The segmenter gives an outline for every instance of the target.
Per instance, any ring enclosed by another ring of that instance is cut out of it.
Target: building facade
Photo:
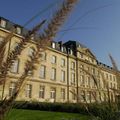
[[[97,101],[95,100],[102,101],[107,101],[108,98],[107,91],[108,93],[107,86],[108,85],[111,101],[115,101],[116,92],[114,91],[118,89],[118,82],[116,77],[116,73],[113,68],[102,63],[100,63],[90,49],[78,42],[71,40],[65,43],[59,42],[51,42],[51,45],[44,51],[40,53],[39,63],[36,63],[37,69],[33,71],[29,71],[29,73],[27,77],[17,98],[17,100],[22,100],[48,102],[74,102],[74,103],[87,101],[89,103]],[[16,85],[17,80],[22,74],[24,70],[26,60],[29,59],[29,56],[32,55],[32,51],[31,47],[34,46],[34,41],[35,37],[31,37],[31,41],[26,45],[26,47],[14,62],[10,69],[8,73],[6,83],[5,81],[5,86],[1,85],[0,88],[0,97],[4,96],[10,97],[14,93]],[[6,46],[6,50],[5,57],[9,54],[9,52],[13,50],[17,43],[24,38],[28,31],[24,28],[5,19],[1,17],[0,20],[0,42],[4,41],[6,36],[10,33],[12,27],[16,25],[16,32],[12,38]],[[3,93],[4,90],[4,95]]]

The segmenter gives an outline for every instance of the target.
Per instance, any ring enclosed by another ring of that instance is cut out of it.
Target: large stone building
[[[110,97],[113,102],[115,99],[116,94],[115,90],[117,90],[118,86],[116,77],[116,73],[113,68],[104,64],[100,63],[90,49],[78,42],[70,40],[71,41],[69,41],[65,43],[59,42],[51,42],[51,46],[48,47],[45,51],[41,53],[42,55],[39,60],[39,64],[36,64],[37,68],[37,69],[33,71],[29,71],[28,77],[27,77],[22,89],[18,96],[17,100],[26,100],[56,102],[93,102],[97,100],[100,101],[106,101],[108,97],[107,90],[107,86],[106,86],[108,83],[110,93]],[[19,56],[17,60],[15,60],[7,76],[7,79],[5,83],[5,86],[1,85],[0,88],[0,96],[2,97],[3,90],[4,92],[3,97],[7,96],[8,97],[12,95],[15,89],[15,86],[16,82],[21,75],[24,70],[24,65],[29,55],[31,55],[32,51],[31,46],[33,46],[35,37],[34,39],[32,36],[31,40],[26,47]],[[12,51],[19,41],[24,38],[28,31],[19,25],[13,23],[6,19],[1,17],[0,20],[0,42],[4,40],[4,39],[10,32],[11,29],[15,24],[16,28],[16,32],[12,38],[9,42],[6,47],[6,52],[5,56],[7,56],[10,51]],[[95,77],[96,81],[94,79]],[[97,85],[96,83],[97,80]]]

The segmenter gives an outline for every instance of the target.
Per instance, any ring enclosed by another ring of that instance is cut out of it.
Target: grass
[[[6,119],[7,120],[87,120],[91,117],[79,114],[70,113],[54,112],[43,111],[31,110],[16,109],[12,109],[8,115]]]

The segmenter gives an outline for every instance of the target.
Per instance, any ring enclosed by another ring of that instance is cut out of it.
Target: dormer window
[[[16,28],[17,34],[21,34],[21,28],[19,27]]]
[[[61,49],[62,53],[64,51],[64,47],[62,45]]]
[[[73,50],[71,48],[70,53],[72,56],[73,54]]]
[[[82,58],[83,58],[83,53],[79,53],[79,57]]]
[[[55,48],[56,45],[53,41],[52,46],[52,48]]]
[[[72,55],[73,55],[73,53],[72,49],[68,48],[68,53]]]
[[[0,22],[1,27],[5,28],[6,26],[6,21],[1,19]]]
[[[31,36],[31,40],[34,40],[35,37],[33,33]]]
[[[81,49],[81,47],[80,43],[78,47],[80,47]]]

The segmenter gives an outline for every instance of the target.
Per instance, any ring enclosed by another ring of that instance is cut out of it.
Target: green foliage
[[[26,102],[20,101],[18,102],[19,101],[15,102],[13,107],[19,109],[24,109],[35,110],[50,111],[63,112],[76,113],[87,114],[87,110],[85,108],[83,104],[77,104],[63,103],[47,103],[43,102],[45,103],[41,102]]]
[[[65,103],[50,103],[44,102],[46,103],[40,102],[29,102],[17,101],[16,103],[15,101],[14,108],[21,109],[37,110],[46,111],[64,112],[73,113],[77,113],[85,115],[89,115],[91,119],[89,120],[120,120],[120,113],[119,113],[115,103],[112,103],[111,106],[108,106],[108,103],[103,103],[96,104],[98,103],[88,104],[87,108],[86,109],[86,104],[81,104]]]
[[[12,109],[8,115],[6,120],[88,120],[89,118],[89,116],[78,114],[71,113],[67,113],[61,112],[63,113],[59,112],[50,112],[46,111],[30,110],[16,109]]]

